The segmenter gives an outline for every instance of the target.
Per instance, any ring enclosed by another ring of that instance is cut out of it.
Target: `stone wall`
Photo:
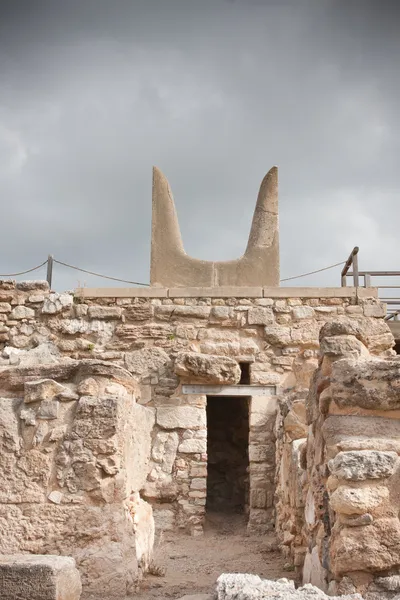
[[[128,371],[116,364],[90,359],[55,358],[44,345],[18,356],[19,365],[0,367],[0,554],[53,554],[70,555],[75,559],[82,577],[84,599],[123,598],[134,591],[139,580],[150,563],[154,534],[154,522],[150,506],[139,497],[138,491],[143,487],[149,468],[151,431],[154,423],[153,411],[135,403],[137,384]],[[33,310],[21,304],[16,306],[17,310]],[[32,327],[26,320],[25,327]]]
[[[309,582],[332,594],[360,592],[367,600],[396,597],[400,588],[400,524],[398,519],[400,504],[400,460],[400,413],[400,359],[392,352],[393,340],[389,330],[378,334],[372,321],[343,319],[325,324],[320,333],[320,350],[319,365],[313,376],[310,390],[305,403],[296,396],[286,399],[277,423],[282,432],[278,446],[282,457],[278,486],[278,530],[283,544],[296,565],[301,567],[304,555],[303,583]]]
[[[376,298],[376,290],[336,289],[240,288],[186,289],[168,290],[160,288],[99,291],[81,290],[76,294],[51,294],[44,282],[2,282],[0,286],[0,340],[3,366],[16,365],[28,353],[31,357],[41,353],[78,360],[98,359],[126,369],[139,383],[138,403],[148,408],[155,417],[151,437],[151,459],[147,479],[140,492],[153,505],[157,525],[166,530],[177,526],[199,535],[202,531],[207,493],[207,450],[206,395],[183,394],[182,383],[238,384],[240,376],[239,362],[250,363],[250,385],[276,385],[279,396],[251,396],[249,403],[249,529],[261,531],[274,526],[275,462],[276,433],[282,430],[275,428],[278,398],[304,397],[310,377],[317,365],[320,329],[326,323],[338,318],[347,317],[357,323],[368,323],[371,340],[370,350],[379,352],[388,332],[381,318],[385,309]],[[292,439],[297,442],[298,432],[293,424]]]

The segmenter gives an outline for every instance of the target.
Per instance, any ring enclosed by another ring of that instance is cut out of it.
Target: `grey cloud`
[[[351,1],[268,2],[256,1],[119,1],[2,2],[0,10],[0,191],[7,214],[1,240],[0,272],[11,272],[40,261],[50,252],[73,264],[124,278],[148,281],[151,207],[151,166],[156,163],[168,176],[176,200],[185,246],[190,254],[207,259],[233,259],[244,250],[261,178],[274,163],[280,167],[280,196],[282,277],[308,271],[344,259],[353,245],[359,243],[362,267],[396,269],[399,180],[397,164],[399,132],[398,102],[400,98],[398,64],[400,45],[395,27],[399,25],[399,10],[395,2]],[[103,281],[57,268],[55,284],[59,289],[73,287],[80,281],[90,285],[108,285]],[[338,269],[302,281],[311,285],[340,283]]]

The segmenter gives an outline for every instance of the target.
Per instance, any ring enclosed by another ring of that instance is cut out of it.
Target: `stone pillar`
[[[249,437],[249,459],[250,481],[250,502],[248,528],[250,532],[261,532],[273,529],[273,512],[275,468],[275,441],[274,428],[276,419],[277,405],[276,397],[252,396],[250,403],[250,409],[249,422],[250,426]]]
[[[398,458],[400,451],[399,387],[400,373],[400,358],[392,356],[393,339],[385,334],[379,341],[381,357],[370,355],[369,348],[377,349],[377,340],[367,321],[358,324],[345,321],[325,325],[320,333],[321,355],[319,368],[315,373],[307,404],[309,431],[307,451],[308,488],[305,511],[305,528],[309,549],[304,562],[303,581],[313,583],[333,594],[360,592],[367,600],[391,598],[400,586],[400,525],[399,516],[400,462]]]

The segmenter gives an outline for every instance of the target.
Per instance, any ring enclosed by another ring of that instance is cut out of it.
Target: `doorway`
[[[242,396],[207,396],[207,450],[208,458],[206,511],[210,512],[230,514],[244,514],[248,511],[249,499],[249,456],[248,452],[249,438],[249,412],[250,398]]]

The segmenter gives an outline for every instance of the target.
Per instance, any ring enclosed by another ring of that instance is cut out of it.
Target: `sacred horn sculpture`
[[[215,262],[199,260],[188,256],[184,250],[175,205],[170,187],[166,178],[158,168],[153,167],[151,267],[151,285],[159,287],[206,287],[229,286],[279,286],[280,271],[279,266],[278,188],[278,167],[273,167],[264,178],[261,184],[255,209],[247,247],[243,256],[237,260]]]

